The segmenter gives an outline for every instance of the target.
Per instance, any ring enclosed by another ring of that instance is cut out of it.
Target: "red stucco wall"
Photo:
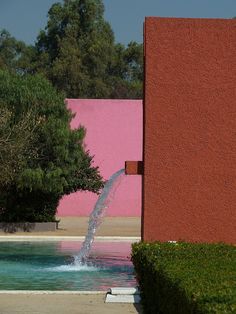
[[[158,240],[162,241],[175,240],[210,242],[224,241],[230,243],[236,243],[236,89],[236,20],[201,19],[147,18],[145,22],[145,91],[144,114],[144,166],[143,189],[143,212],[142,235],[144,240]]]

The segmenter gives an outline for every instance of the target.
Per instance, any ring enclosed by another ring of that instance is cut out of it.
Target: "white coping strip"
[[[82,241],[86,238],[83,236],[24,236],[18,235],[20,236],[0,236],[0,242],[17,241],[40,241],[44,240],[49,241],[59,241],[63,240],[76,241]],[[97,236],[96,238],[95,236],[95,241],[108,242],[110,241],[115,242],[133,242],[140,241],[142,237],[132,237],[112,236]]]
[[[42,290],[0,290],[0,294],[30,294],[37,295],[48,294],[67,295],[72,295],[70,294],[79,295],[102,295],[100,294],[106,295],[107,291],[72,291],[64,290],[60,291]]]

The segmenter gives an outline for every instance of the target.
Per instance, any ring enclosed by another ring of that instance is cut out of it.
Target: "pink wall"
[[[72,128],[75,128],[82,124],[87,129],[85,140],[86,150],[89,150],[91,155],[94,155],[94,165],[99,166],[100,171],[104,179],[108,179],[113,173],[124,167],[126,160],[142,160],[142,100],[109,100],[75,99],[67,99],[68,106],[76,115],[71,124]],[[108,216],[141,216],[141,176],[125,176],[122,181],[116,193],[115,197],[106,214]],[[89,192],[77,192],[64,197],[60,202],[58,209],[58,216],[88,216],[93,208],[98,196]]]

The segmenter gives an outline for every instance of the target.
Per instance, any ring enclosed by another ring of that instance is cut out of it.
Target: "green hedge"
[[[134,243],[132,249],[132,260],[134,265],[141,291],[144,313],[158,314],[159,313],[166,314],[170,313],[175,314],[184,314],[189,313],[193,314],[214,313],[236,313],[236,247],[222,244],[160,243]]]

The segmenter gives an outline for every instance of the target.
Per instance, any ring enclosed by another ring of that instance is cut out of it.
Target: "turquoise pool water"
[[[75,256],[81,246],[81,242],[73,241],[59,241],[55,242],[0,242],[0,290],[51,290],[55,291],[66,290],[70,291],[77,290],[84,290],[88,291],[101,290],[106,290],[110,287],[119,286],[128,287],[137,285],[135,280],[133,266],[130,260],[130,256],[131,244],[126,242],[99,242],[95,243],[91,252],[87,265],[79,266],[73,265],[73,256]]]

